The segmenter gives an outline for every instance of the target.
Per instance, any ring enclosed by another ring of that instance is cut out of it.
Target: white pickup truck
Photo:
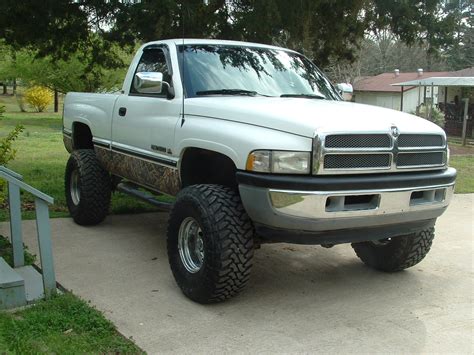
[[[445,132],[433,123],[406,113],[343,101],[339,92],[313,63],[302,55],[291,50],[259,44],[216,40],[180,39],[152,42],[142,46],[131,63],[120,94],[69,93],[64,101],[64,145],[71,154],[65,172],[66,198],[71,215],[78,224],[86,225],[100,223],[107,216],[112,191],[119,190],[171,210],[167,234],[168,256],[173,275],[184,294],[193,300],[202,303],[223,301],[237,294],[249,280],[254,251],[261,243],[278,242],[331,246],[342,243],[351,243],[359,258],[370,267],[387,272],[403,270],[420,262],[429,251],[434,235],[434,222],[447,208],[454,190],[456,171],[448,166],[449,155]],[[155,198],[159,193],[177,196],[174,203],[166,204]]]

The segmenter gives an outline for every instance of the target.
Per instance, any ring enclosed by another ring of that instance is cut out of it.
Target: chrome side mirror
[[[160,72],[139,72],[135,74],[133,85],[135,89],[138,93],[149,94],[159,94],[162,92],[163,84],[168,84],[163,81],[163,74]]]
[[[349,101],[352,99],[353,91],[353,87],[351,84],[347,83],[338,83],[336,86],[336,88],[345,101]]]

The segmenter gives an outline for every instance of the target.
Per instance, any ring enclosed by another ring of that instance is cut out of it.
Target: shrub
[[[15,140],[23,130],[25,128],[21,125],[17,125],[14,130],[9,133],[6,137],[0,139],[0,165],[6,165],[9,161],[13,160],[16,154],[16,150],[11,146]],[[0,204],[3,204],[5,197],[5,190],[6,184],[4,180],[0,178]]]
[[[0,105],[0,118],[3,117],[3,113],[5,112],[5,107],[4,105]]]
[[[45,87],[39,86],[34,86],[27,89],[24,94],[24,98],[27,103],[31,106],[38,112],[43,112],[46,108],[53,100],[53,95],[52,91]]]
[[[430,119],[429,114],[430,107],[426,107],[428,106],[422,104],[422,105],[419,106],[418,113],[417,115],[423,118],[425,118],[436,124],[442,128],[444,128],[445,122],[445,116],[443,112],[439,110],[436,106],[433,106]],[[428,109],[428,113],[427,115],[427,111]]]

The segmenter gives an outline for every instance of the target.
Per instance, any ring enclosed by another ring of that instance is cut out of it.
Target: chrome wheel
[[[197,221],[191,217],[187,217],[182,222],[179,229],[178,240],[178,248],[181,261],[188,272],[195,273],[201,269],[204,259],[204,254],[203,233]]]
[[[79,174],[77,169],[72,171],[70,179],[70,193],[72,201],[76,206],[79,205],[80,201],[79,177]]]

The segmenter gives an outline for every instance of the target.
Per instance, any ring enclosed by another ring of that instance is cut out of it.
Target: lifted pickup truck
[[[429,251],[434,235],[435,220],[446,210],[453,193],[456,171],[448,166],[448,150],[445,132],[433,123],[406,113],[343,101],[338,91],[315,65],[303,55],[287,49],[258,44],[215,40],[180,39],[151,42],[141,47],[130,65],[121,92],[116,94],[69,93],[65,98],[64,119],[64,144],[71,154],[65,172],[66,198],[71,215],[78,224],[88,225],[100,223],[108,213],[112,191],[123,191],[170,210],[167,238],[169,262],[174,276],[183,293],[195,302],[206,303],[223,301],[237,294],[249,280],[254,249],[264,242],[279,242],[320,245],[327,247],[342,243],[351,243],[358,257],[370,267],[387,272],[403,270],[420,262]],[[168,206],[154,197],[163,193],[176,196],[175,202]]]

